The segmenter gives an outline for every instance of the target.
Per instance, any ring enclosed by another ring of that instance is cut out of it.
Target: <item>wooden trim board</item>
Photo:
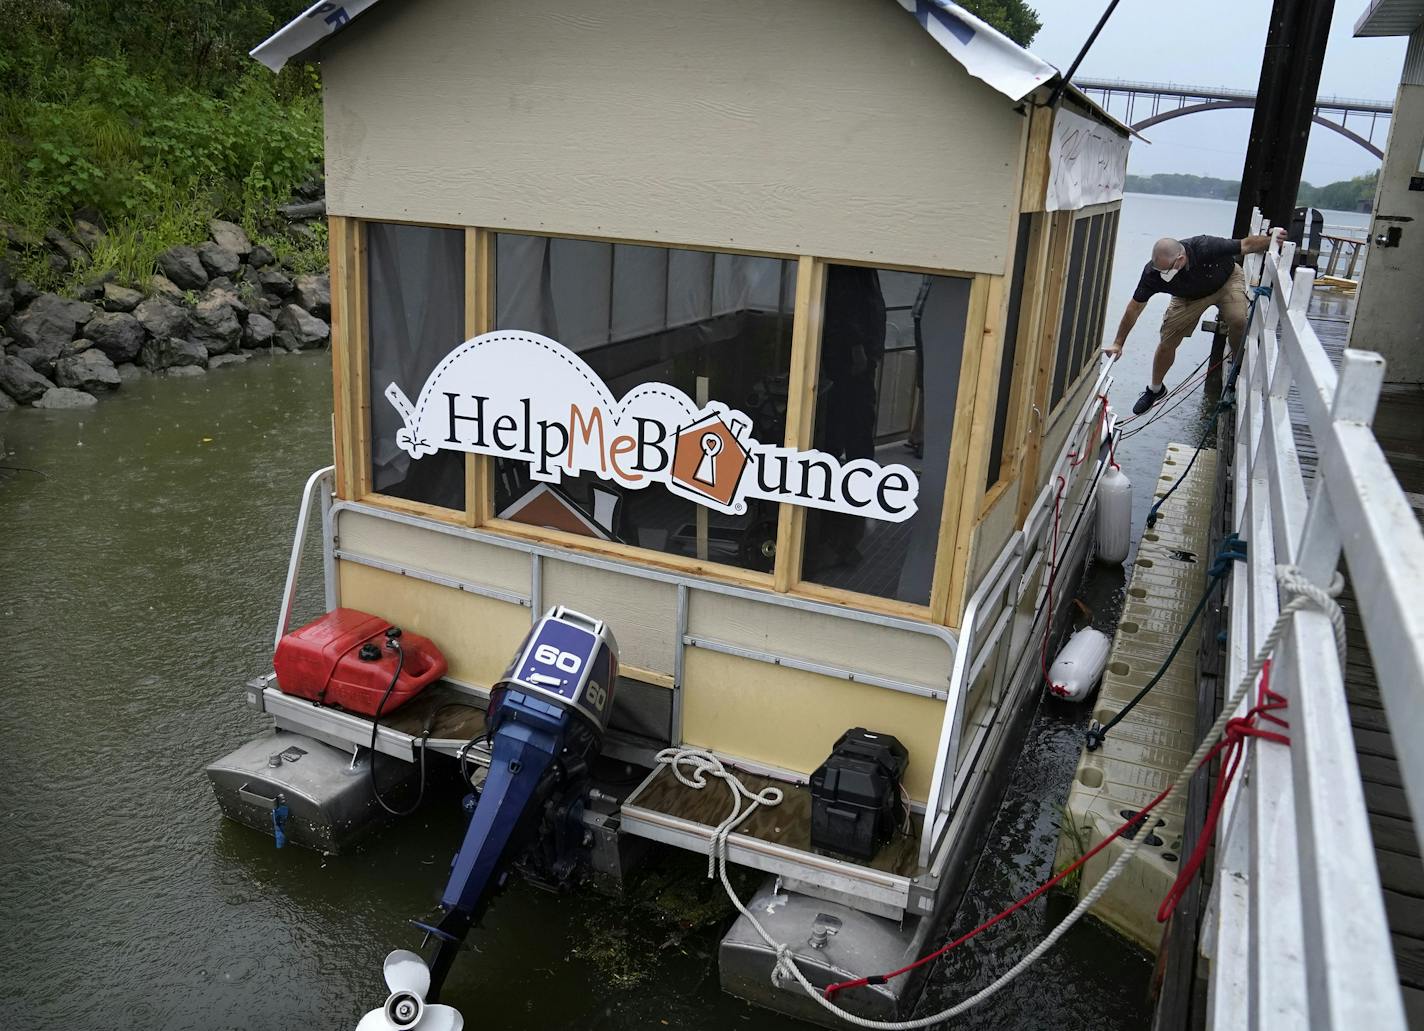
[[[822,316],[824,308],[826,272],[824,263],[816,258],[802,257],[798,263],[792,334],[792,345],[785,446],[807,451],[811,447],[815,414],[815,395],[819,366]],[[776,552],[773,579],[773,589],[784,594],[800,581],[806,517],[806,508],[798,505],[780,504],[779,508]]]

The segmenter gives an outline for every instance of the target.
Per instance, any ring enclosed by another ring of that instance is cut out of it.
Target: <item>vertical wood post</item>
[[[810,450],[815,414],[815,392],[817,387],[825,290],[825,265],[812,257],[801,256],[797,271],[785,444],[789,449]],[[774,591],[787,593],[801,578],[806,509],[801,506],[782,503],[779,507],[776,554],[773,577]]]

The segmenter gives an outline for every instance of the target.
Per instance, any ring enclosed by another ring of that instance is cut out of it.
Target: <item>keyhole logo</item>
[[[738,499],[738,487],[749,461],[747,447],[739,437],[750,429],[742,422],[730,426],[719,414],[712,414],[681,428],[677,434],[670,481],[675,490],[693,498],[710,500],[726,508],[745,507]]]
[[[694,479],[710,487],[715,486],[716,478],[716,457],[722,450],[724,445],[721,437],[714,433],[708,432],[703,435],[700,442],[703,455],[694,474]]]

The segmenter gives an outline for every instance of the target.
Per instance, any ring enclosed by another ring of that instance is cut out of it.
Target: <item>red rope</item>
[[[1258,704],[1241,717],[1229,720],[1221,741],[1208,752],[1197,768],[1204,768],[1223,751],[1229,751],[1200,839],[1158,912],[1159,921],[1167,919],[1199,868],[1212,838],[1212,832],[1228,787],[1240,763],[1248,737],[1259,737],[1285,744],[1290,742],[1286,736],[1256,727],[1257,717],[1286,727],[1285,722],[1269,713],[1285,707],[1285,699],[1268,688],[1269,660],[1263,669]],[[1143,809],[1065,869],[979,926],[934,951],[894,971],[835,983],[824,988],[824,996],[829,1000],[842,990],[882,984],[931,962],[987,930],[1045,893],[1083,866],[1120,836],[1143,825],[1147,816],[1163,801],[1171,790],[1170,785],[1148,803]]]
[[[1286,706],[1286,699],[1269,688],[1270,663],[1268,659],[1263,668],[1257,704],[1243,716],[1229,720],[1222,740],[1211,753],[1224,752],[1221,772],[1211,799],[1201,833],[1192,852],[1183,865],[1176,880],[1164,898],[1157,913],[1157,921],[1164,922],[1172,915],[1205,860],[1226,795],[1243,759],[1248,737],[1258,737],[1288,746],[1289,738],[1282,734],[1262,729],[1256,725],[1257,717],[1287,728],[1287,723],[1270,713]]]
[[[1069,452],[1070,468],[1076,468],[1085,462],[1089,456],[1095,450],[1094,445],[1099,438],[1099,430],[1106,428],[1109,405],[1107,395],[1101,393],[1097,395],[1100,404],[1098,417],[1094,422],[1093,430],[1081,451]],[[1115,458],[1115,442],[1109,436],[1109,462],[1114,469],[1120,468]]]

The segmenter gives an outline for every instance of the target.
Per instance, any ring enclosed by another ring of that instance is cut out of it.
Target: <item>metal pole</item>
[[[1068,69],[1063,75],[1061,80],[1054,89],[1049,99],[1047,106],[1051,108],[1056,103],[1065,87],[1070,83],[1076,71],[1118,4],[1120,0],[1111,0],[1081,49]]]
[[[1299,188],[1334,0],[1274,0],[1263,59],[1232,237],[1239,238],[1249,234],[1252,210],[1258,207],[1273,226],[1289,226]],[[1210,364],[1216,366],[1224,355],[1225,336],[1218,332],[1213,341]]]

